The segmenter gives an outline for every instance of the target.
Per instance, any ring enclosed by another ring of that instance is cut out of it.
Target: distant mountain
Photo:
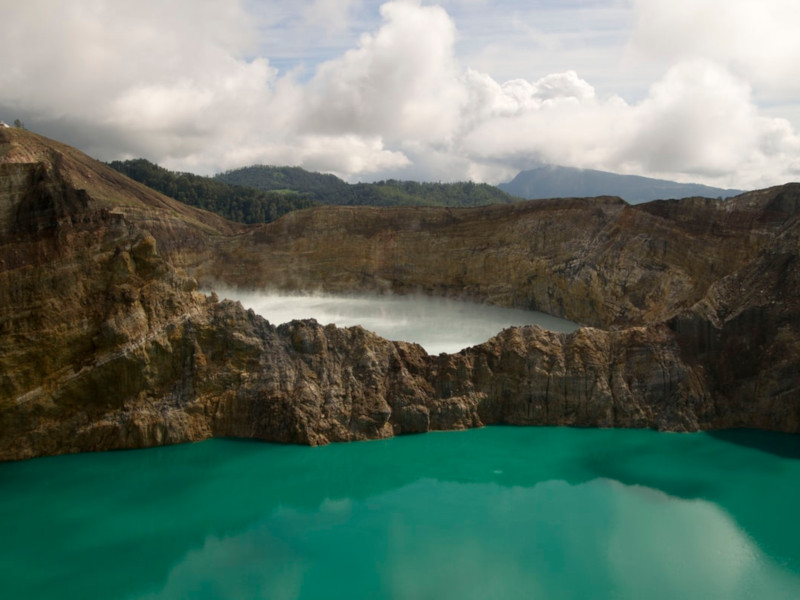
[[[458,207],[510,203],[520,200],[491,185],[468,182],[446,183],[423,183],[411,181],[387,180],[374,183],[349,184],[332,175],[310,172],[298,167],[284,167],[257,165],[229,171],[215,176],[216,180],[228,184],[244,186],[265,191],[297,194],[317,203],[335,205],[408,206],[435,206]]]
[[[553,166],[544,166],[521,172],[511,181],[497,187],[510,194],[528,199],[539,199],[563,197],[591,197],[607,195],[620,197],[632,205],[658,199],[680,198],[697,196],[708,197],[728,197],[740,194],[742,190],[724,189],[697,184],[685,184],[664,180],[631,175],[622,175],[595,170]]]

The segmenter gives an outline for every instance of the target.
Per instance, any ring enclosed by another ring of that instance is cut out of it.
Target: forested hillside
[[[227,172],[213,177],[206,177],[188,173],[174,172],[143,159],[110,162],[108,165],[129,177],[181,202],[219,214],[231,220],[246,223],[270,222],[291,211],[316,205],[429,206],[462,207],[514,202],[518,199],[490,185],[470,182],[448,183],[425,183],[391,180],[374,183],[349,184],[332,175],[311,172],[297,167],[277,167],[255,166]]]
[[[258,165],[226,172],[214,177],[219,181],[231,184],[253,187],[265,191],[293,191],[307,198],[323,204],[346,205],[398,206],[405,205],[445,206],[454,207],[483,205],[514,202],[518,199],[490,185],[470,182],[446,183],[424,183],[409,181],[388,180],[375,183],[365,183],[349,184],[332,175],[310,172],[298,167],[282,167]]]
[[[113,161],[108,165],[129,177],[181,202],[219,214],[230,220],[245,223],[259,223],[270,222],[291,211],[317,204],[307,196],[291,192],[264,191],[250,187],[231,185],[210,177],[205,177],[189,173],[173,172],[143,159],[136,159],[124,161]]]
[[[265,166],[257,165],[229,171],[216,175],[213,179],[228,184],[253,188],[265,191],[276,191],[296,193],[326,204],[352,204],[354,197],[349,184],[333,175],[308,171],[300,167],[276,166]]]
[[[521,200],[487,184],[470,182],[442,183],[423,183],[412,181],[387,180],[369,184],[361,183],[352,185],[356,198],[353,204],[386,206],[409,205],[421,205],[451,207],[466,207],[510,203]]]

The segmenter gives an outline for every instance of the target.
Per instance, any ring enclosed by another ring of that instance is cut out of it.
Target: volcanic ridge
[[[242,225],[164,197],[71,148],[20,129],[4,128],[0,138],[0,461],[72,452],[155,446],[223,436],[312,445],[492,424],[645,427],[681,431],[746,427],[800,433],[800,183],[745,193],[727,200],[692,198],[629,205],[615,197],[544,200],[471,208],[324,206],[292,212],[266,225]],[[449,355],[430,356],[417,344],[389,341],[359,327],[342,329],[308,320],[275,325],[232,302],[201,291],[219,286],[292,291],[419,293],[547,312],[585,325],[572,334],[558,334],[535,327],[508,328],[483,344]]]

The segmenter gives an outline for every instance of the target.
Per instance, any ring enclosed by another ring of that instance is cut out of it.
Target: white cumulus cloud
[[[800,51],[798,13],[794,0],[677,0],[669,6],[657,0],[637,0],[590,13],[592,25],[609,24],[597,37],[604,58],[621,51],[609,69],[653,74],[637,95],[608,91],[609,75],[600,86],[575,67],[499,79],[482,67],[493,43],[503,48],[502,31],[495,30],[506,18],[492,3],[447,1],[443,6],[412,0],[395,0],[374,8],[376,18],[359,37],[349,38],[357,16],[363,20],[373,3],[363,0],[308,0],[294,8],[241,0],[138,0],[75,0],[65,3],[32,0],[7,13],[0,23],[0,51],[9,65],[0,71],[0,119],[23,118],[33,129],[74,144],[102,159],[144,157],[174,169],[209,173],[254,163],[291,164],[362,180],[391,177],[437,180],[475,179],[496,182],[510,179],[518,170],[540,162],[657,176],[735,187],[771,185],[799,177],[800,141],[790,120],[777,114],[784,106],[798,110]],[[547,29],[568,61],[578,55],[566,51],[577,27],[556,28],[556,3],[543,12],[512,0],[506,0],[516,33]],[[289,69],[276,66],[287,57],[259,54],[266,48],[278,48],[285,29],[285,48],[322,48],[333,39],[350,44],[322,60]],[[448,10],[455,11],[473,31],[482,13],[493,38],[484,54],[471,46],[467,56],[480,58],[476,66],[458,52],[466,44]],[[631,10],[629,39],[614,42],[625,20],[625,10]],[[541,68],[536,44],[522,47]],[[590,73],[598,73],[598,60],[589,60]],[[577,5],[570,4],[569,16],[581,15]],[[521,65],[524,57],[517,55],[508,64]]]
[[[458,83],[458,72],[453,51],[456,31],[453,24],[443,9],[409,2],[390,2],[380,8],[385,24],[374,34],[365,34],[357,47],[341,57],[321,65],[316,75],[307,87],[312,99],[305,107],[306,128],[317,131],[378,135],[395,142],[407,139],[437,141],[447,137],[456,125],[455,109],[463,100],[463,89]]]
[[[659,0],[634,0],[637,18],[631,41],[632,51],[647,59],[656,58],[668,64],[699,58],[712,60],[728,68],[735,74],[755,84],[766,97],[796,97],[800,91],[800,5],[796,0],[673,0],[666,2]]]

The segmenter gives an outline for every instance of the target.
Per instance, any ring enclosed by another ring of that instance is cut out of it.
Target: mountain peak
[[[741,190],[717,188],[700,184],[689,184],[633,175],[623,175],[590,169],[583,169],[550,165],[542,166],[520,172],[513,180],[497,186],[507,193],[528,199],[541,199],[559,197],[589,197],[605,195],[619,196],[631,205],[661,199],[701,196],[715,198],[720,197],[724,198],[740,194]]]

